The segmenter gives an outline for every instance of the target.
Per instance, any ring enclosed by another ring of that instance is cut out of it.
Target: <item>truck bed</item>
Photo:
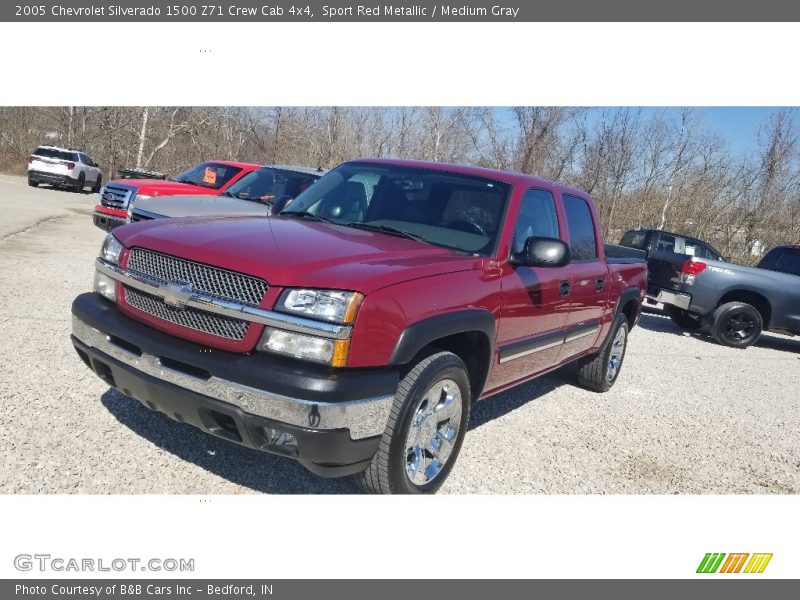
[[[641,250],[613,244],[604,244],[604,248],[607,264],[630,264],[643,263],[647,261],[646,253]]]

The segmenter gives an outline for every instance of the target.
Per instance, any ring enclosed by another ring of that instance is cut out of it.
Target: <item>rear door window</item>
[[[597,246],[597,241],[594,228],[594,223],[589,205],[584,199],[574,196],[564,195],[563,199],[570,239],[570,248],[573,262],[590,262],[598,259]]]
[[[677,241],[676,237],[671,235],[665,234],[660,234],[657,241],[656,246],[657,251],[674,253],[676,251]]]
[[[703,259],[714,260],[719,260],[720,256],[709,247],[706,245],[696,241],[690,240],[686,240],[685,245],[685,254]]]

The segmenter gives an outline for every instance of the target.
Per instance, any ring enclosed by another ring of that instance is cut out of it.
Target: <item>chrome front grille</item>
[[[163,281],[185,284],[190,284],[194,290],[223,299],[252,306],[258,306],[268,287],[267,283],[262,279],[207,265],[140,248],[132,248],[128,259],[127,268]]]
[[[125,291],[126,302],[133,308],[173,324],[234,341],[241,341],[247,333],[249,322],[214,314],[189,307],[182,309],[170,307],[161,298],[147,294],[126,286]]]
[[[133,188],[126,187],[107,184],[101,191],[100,196],[101,205],[111,208],[126,210],[129,202],[134,192]]]
[[[150,220],[154,218],[141,212],[137,212],[135,209],[131,215],[131,222],[136,222]]]
[[[127,270],[147,276],[157,283],[190,285],[193,291],[239,304],[257,307],[269,287],[266,282],[258,278],[219,268],[140,248],[132,248],[127,261]],[[250,322],[238,318],[221,315],[191,307],[183,306],[177,307],[166,303],[161,297],[125,285],[125,300],[132,308],[167,322],[228,340],[242,341],[247,333]]]

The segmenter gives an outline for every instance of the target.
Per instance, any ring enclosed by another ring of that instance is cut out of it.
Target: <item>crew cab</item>
[[[81,360],[109,385],[149,407],[229,441],[297,459],[311,471],[324,476],[354,475],[366,491],[379,493],[420,493],[436,491],[451,470],[465,435],[472,403],[576,361],[578,383],[599,393],[611,389],[621,373],[630,330],[637,322],[646,285],[645,258],[603,244],[593,201],[585,192],[524,174],[431,162],[364,159],[343,164],[329,172],[275,217],[159,219],[129,224],[108,235],[96,261],[94,291],[77,296],[72,305],[72,342]]]
[[[112,181],[101,188],[98,202],[93,212],[93,221],[96,226],[107,231],[127,222],[129,204],[137,199],[146,199],[152,197],[172,195],[214,195],[222,193],[247,174],[262,167],[257,164],[215,160],[199,164],[168,180],[152,179],[126,179]]]
[[[660,256],[660,279],[658,283],[664,291],[659,296],[667,312],[678,325],[688,330],[698,330],[707,325],[713,339],[720,344],[736,348],[745,348],[757,342],[764,330],[790,335],[800,335],[800,245],[776,246],[769,251],[755,268],[727,261],[665,253]]]
[[[325,170],[300,166],[272,165],[250,172],[230,186],[221,194],[214,196],[207,195],[193,196],[176,196],[141,198],[129,203],[128,214],[128,222],[133,222],[168,217],[201,216],[270,216],[277,213],[324,174]]]

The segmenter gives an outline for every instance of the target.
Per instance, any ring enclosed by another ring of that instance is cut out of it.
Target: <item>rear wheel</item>
[[[695,331],[701,328],[702,324],[700,316],[683,309],[670,305],[665,305],[665,311],[674,323],[683,329],[690,331]]]
[[[723,345],[738,348],[745,348],[755,343],[761,335],[763,328],[763,320],[758,310],[751,305],[741,302],[734,301],[721,305],[714,311],[711,321],[711,334],[714,340]]]
[[[91,189],[92,193],[98,193],[100,190],[102,186],[102,176],[98,175],[96,180]]]
[[[464,438],[469,417],[471,394],[466,367],[459,357],[449,352],[437,352],[420,361],[400,382],[388,422],[377,452],[367,469],[355,477],[365,491],[372,493],[434,493],[443,483],[453,466]]]
[[[627,341],[629,328],[626,316],[622,314],[617,316],[607,343],[597,354],[582,361],[579,366],[578,373],[578,381],[581,386],[597,392],[606,392],[613,386],[620,373],[623,363],[627,346]]]
[[[85,176],[82,172],[78,178],[73,191],[80,193],[82,192],[85,186]]]

